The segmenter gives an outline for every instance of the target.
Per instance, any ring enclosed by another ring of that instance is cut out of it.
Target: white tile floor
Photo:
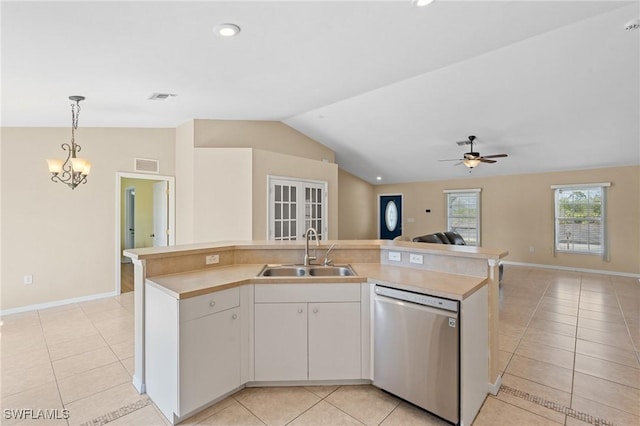
[[[503,386],[498,395],[488,397],[473,425],[580,425],[640,425],[640,286],[637,279],[584,273],[519,267],[507,265],[501,295],[500,328],[500,352]],[[133,295],[126,293],[118,297],[2,317],[1,340],[2,424],[76,425],[80,424],[163,425],[166,421],[145,395],[139,395],[131,384],[133,365]],[[339,425],[429,425],[446,423],[371,386],[331,386],[324,387],[246,388],[186,421],[184,425]],[[60,418],[51,420],[36,419],[29,421],[9,418],[18,409],[32,409],[32,416],[49,414]]]

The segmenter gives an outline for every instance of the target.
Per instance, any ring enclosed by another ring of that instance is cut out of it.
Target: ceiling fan
[[[463,164],[470,169],[475,167],[481,163],[496,163],[496,160],[493,160],[493,158],[499,158],[508,157],[508,154],[499,154],[487,155],[483,156],[478,152],[474,152],[473,147],[474,141],[477,137],[472,135],[468,136],[468,140],[455,142],[460,146],[465,145],[470,145],[470,151],[465,153],[461,159],[452,159],[438,160],[441,161],[460,161],[454,165]]]

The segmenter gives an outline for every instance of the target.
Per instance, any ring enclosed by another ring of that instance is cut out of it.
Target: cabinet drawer
[[[238,287],[210,293],[205,295],[182,300],[180,301],[179,312],[180,322],[191,320],[200,317],[229,309],[239,306],[240,302],[239,289]]]
[[[356,302],[360,301],[360,284],[308,284],[273,284],[255,285],[255,303],[293,302],[291,303],[308,302]]]

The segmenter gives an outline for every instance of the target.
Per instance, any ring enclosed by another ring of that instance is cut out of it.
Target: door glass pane
[[[281,196],[282,186],[280,185],[276,185],[275,188],[275,201],[277,202],[281,201]]]
[[[293,186],[291,186],[290,189],[291,195],[290,200],[293,202],[297,201],[296,200],[296,196],[297,188]]]
[[[274,237],[276,240],[280,240],[281,238],[281,223],[280,221],[276,221],[275,224],[275,228]]]
[[[281,208],[283,206],[279,203],[275,203],[275,219],[277,220],[281,219]]]
[[[296,205],[292,203],[290,206],[290,216],[292,219],[296,219],[297,209],[296,210]]]
[[[289,200],[289,192],[285,186],[285,190],[283,192],[283,201],[288,202]]]

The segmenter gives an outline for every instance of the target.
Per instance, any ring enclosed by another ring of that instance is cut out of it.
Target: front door
[[[392,240],[396,237],[402,235],[402,195],[381,195],[379,198],[379,238]]]

